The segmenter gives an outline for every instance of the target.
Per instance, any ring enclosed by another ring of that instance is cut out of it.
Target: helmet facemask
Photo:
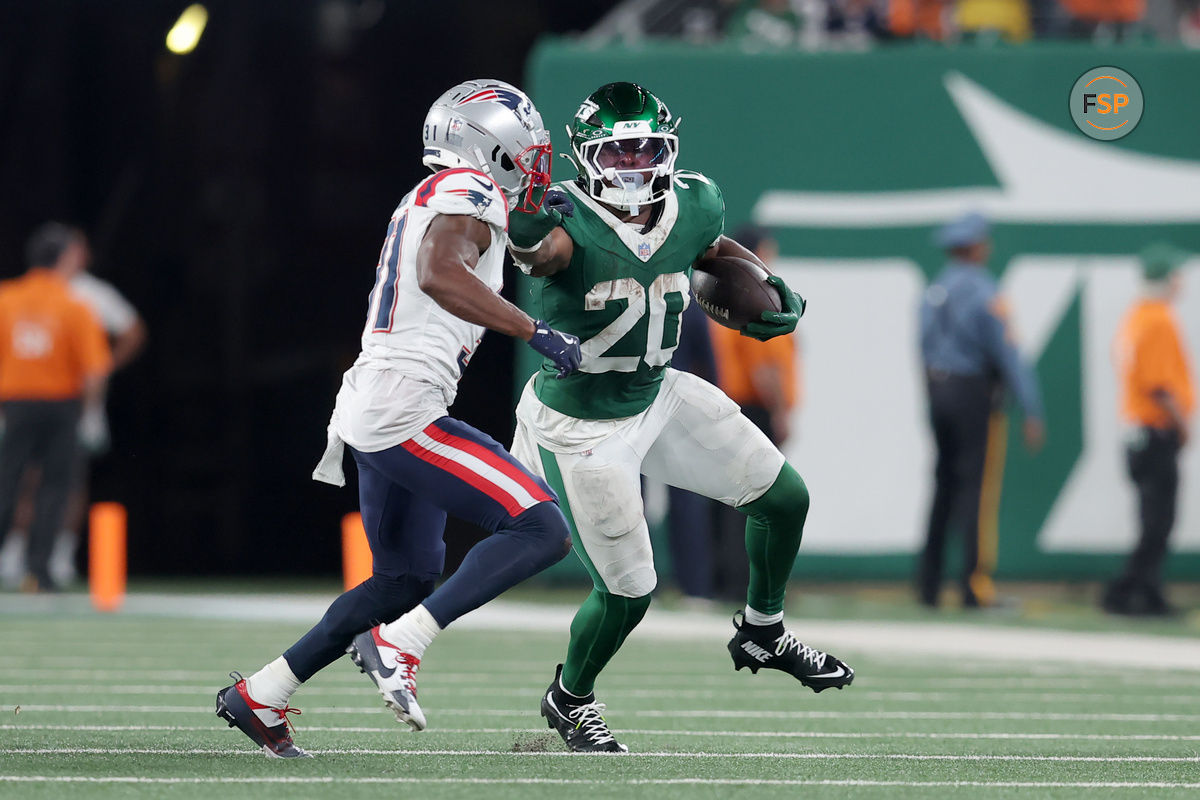
[[[627,132],[586,142],[579,147],[578,158],[588,178],[590,194],[596,199],[613,206],[625,209],[636,215],[641,207],[655,203],[663,199],[672,189],[674,165],[678,151],[678,139],[674,134],[659,132],[651,133],[647,124],[642,135],[631,135]]]
[[[515,165],[524,174],[523,193],[518,191],[519,202],[515,205],[514,210],[526,213],[535,213],[540,209],[546,190],[551,181],[551,167],[552,147],[547,134],[545,143],[529,145],[515,158]]]

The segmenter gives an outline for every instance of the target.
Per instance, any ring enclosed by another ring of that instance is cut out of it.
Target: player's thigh
[[[584,453],[554,453],[539,446],[539,459],[550,486],[556,491],[573,530],[576,552],[588,567],[598,587],[618,596],[641,597],[651,592],[656,584],[652,549],[643,510],[637,453],[618,437],[613,437]]]
[[[450,417],[442,417],[408,440],[378,454],[376,466],[395,482],[454,517],[477,525],[491,532],[498,530],[510,520],[541,502],[553,502],[553,494],[542,480],[534,475],[493,439],[469,425]]]
[[[440,574],[444,565],[445,547],[443,537],[446,512],[393,480],[378,466],[383,457],[378,454],[358,452],[352,449],[358,470],[360,506],[365,533],[373,556],[373,573],[391,577],[414,575],[435,579]]]
[[[742,415],[737,405],[715,386],[691,374],[672,371],[670,384],[664,386],[663,391],[670,391],[670,419],[648,452],[642,466],[642,472],[653,479],[706,496],[732,506],[740,506],[760,498],[775,481],[785,461],[784,456],[762,431]]]

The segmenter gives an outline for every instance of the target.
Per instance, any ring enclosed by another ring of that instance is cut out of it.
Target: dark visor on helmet
[[[669,149],[665,139],[658,137],[652,138],[630,138],[605,142],[600,148],[595,158],[596,165],[601,169],[614,168],[620,170],[632,170],[653,168],[665,162],[669,156]]]

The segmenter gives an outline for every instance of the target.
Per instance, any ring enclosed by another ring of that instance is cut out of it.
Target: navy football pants
[[[373,577],[336,599],[320,622],[283,655],[298,678],[304,681],[344,653],[354,636],[378,624],[390,622],[422,602],[442,627],[563,558],[570,549],[569,529],[552,490],[520,464],[494,440],[465,423],[447,416],[440,418],[411,439],[383,451],[366,453],[351,448],[358,468],[361,515],[373,556]],[[444,565],[445,546],[442,538],[447,514],[482,527],[493,534],[473,547],[456,573],[434,592],[434,584]]]

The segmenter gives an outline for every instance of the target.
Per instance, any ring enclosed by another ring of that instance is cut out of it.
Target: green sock
[[[650,595],[637,598],[628,598],[593,589],[575,616],[571,626],[571,636],[561,678],[563,688],[573,695],[586,696],[593,691],[596,678],[619,649],[627,636],[642,619],[651,601]]]
[[[748,516],[746,527],[745,541],[749,562],[749,581],[747,593],[747,605],[756,611],[766,614],[776,614],[783,611],[786,586],[798,551],[809,506],[809,494],[803,480],[791,465],[785,462],[780,474],[769,490],[758,499],[737,509]]]

